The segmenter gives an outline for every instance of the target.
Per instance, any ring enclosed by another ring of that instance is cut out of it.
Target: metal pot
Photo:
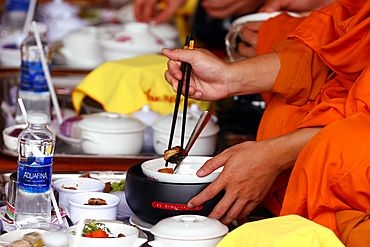
[[[216,149],[217,139],[217,135],[221,128],[211,119],[203,130],[192,148],[189,153],[189,155],[212,156]],[[160,117],[152,123],[153,133],[153,143],[154,149],[157,154],[163,155],[164,151],[168,149],[168,143],[170,131],[172,123],[172,118],[173,114],[172,113]],[[194,112],[188,112],[186,118],[185,138],[184,142],[185,146],[201,114]],[[181,134],[182,116],[182,112],[178,113],[173,141],[173,146],[180,146]]]
[[[139,163],[130,167],[127,172],[125,186],[126,199],[130,208],[137,217],[146,222],[151,224],[155,224],[159,221],[165,218],[178,215],[183,215],[187,214],[208,216],[212,211],[215,206],[222,198],[225,192],[223,190],[213,198],[197,208],[190,209],[186,206],[188,201],[199,193],[211,183],[196,183],[192,184],[180,183],[174,183],[160,182],[146,178],[141,169],[141,163]]]
[[[139,154],[142,148],[144,131],[147,126],[135,118],[127,115],[110,112],[100,112],[102,113],[93,114],[86,117],[77,124],[81,130],[81,134],[80,138],[82,151],[89,154],[110,154],[133,155]]]
[[[162,220],[152,227],[150,231],[154,236],[154,241],[150,241],[148,244],[154,247],[171,247],[175,246],[180,247],[186,247],[190,246],[195,247],[215,247],[228,232],[228,227],[224,225],[217,220],[212,218],[196,215],[181,215],[168,218]]]

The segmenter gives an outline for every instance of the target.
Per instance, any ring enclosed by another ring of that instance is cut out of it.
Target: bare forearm
[[[230,95],[242,95],[260,93],[270,92],[273,85],[280,69],[280,62],[278,54],[275,52],[262,55],[230,64],[229,76],[230,74],[229,88],[228,88]]]
[[[270,146],[269,150],[271,150],[272,157],[274,162],[277,162],[278,169],[282,172],[291,168],[292,168],[299,154],[303,148],[314,135],[319,132],[323,128],[319,127],[315,127],[313,128],[307,128],[299,129],[288,134],[278,137],[267,140],[266,141]]]

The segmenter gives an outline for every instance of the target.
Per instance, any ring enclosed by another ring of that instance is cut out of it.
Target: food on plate
[[[165,173],[173,174],[174,172],[173,168],[162,168],[158,170],[158,172]]]
[[[40,247],[45,246],[42,240],[42,233],[32,232],[31,233],[25,234],[21,240],[17,240],[12,242],[10,246],[11,247]]]
[[[104,199],[98,198],[91,198],[87,201],[89,202],[84,205],[107,205],[106,201]]]
[[[103,190],[104,193],[109,193],[112,189],[111,182],[106,182],[105,184],[105,188]]]
[[[125,237],[125,235],[121,233],[120,233],[116,236],[114,236],[109,229],[109,228],[106,227],[104,223],[92,221],[91,221],[87,223],[86,222],[84,226],[82,235],[83,237],[100,238]]]
[[[112,193],[118,191],[124,191],[125,189],[125,180],[121,180],[120,182],[106,182],[105,185],[105,189],[104,187],[103,192],[108,193]],[[78,177],[90,178],[99,180],[99,179],[92,177],[91,177],[90,173],[86,173],[81,175]]]
[[[18,137],[19,135],[23,130],[24,129],[18,128],[15,129],[8,135],[14,137]]]
[[[119,191],[124,191],[125,189],[125,180],[121,180],[120,182],[112,182],[112,183],[110,182],[106,183],[106,186],[104,190],[103,191],[103,192],[110,193],[116,192]]]
[[[25,240],[21,239],[22,240],[17,240],[12,242],[10,246],[11,247],[32,247],[32,244]]]
[[[63,185],[60,187],[64,189],[77,190],[77,188],[75,188],[79,185],[76,184],[76,187],[67,187]]]
[[[179,146],[176,146],[170,149],[165,150],[164,155],[164,160],[165,160],[171,163],[179,163],[182,159],[183,161],[184,157],[188,155],[187,151],[183,149]]]
[[[86,173],[81,175],[78,177],[85,178],[97,179],[98,178],[91,177],[90,173]]]

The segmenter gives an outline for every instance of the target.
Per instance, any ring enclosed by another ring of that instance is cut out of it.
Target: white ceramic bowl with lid
[[[184,246],[201,247],[215,247],[228,232],[228,227],[224,225],[216,219],[198,215],[180,215],[167,218],[160,221],[149,230],[154,236],[154,241],[149,242],[148,244],[155,247],[171,247],[175,246],[180,247]]]
[[[80,139],[82,151],[89,154],[110,154],[133,155],[139,154],[142,148],[144,131],[147,126],[137,119],[131,116],[110,112],[100,112],[102,113],[93,114],[86,117],[77,124],[81,131]]]
[[[190,151],[188,155],[211,156],[214,154],[216,147],[217,139],[217,135],[221,128],[211,119],[203,130]],[[165,150],[167,150],[168,146],[168,141],[172,123],[172,118],[173,114],[171,113],[160,117],[152,123],[153,133],[153,145],[154,149],[157,154],[163,155]],[[186,146],[186,144],[201,114],[194,112],[187,111],[187,114],[184,145]],[[172,147],[180,145],[181,137],[181,128],[183,116],[183,112],[178,112],[178,115],[176,123],[175,131],[173,139]]]
[[[99,43],[102,49],[104,59],[107,61],[117,60],[130,58],[146,54],[158,53],[159,54],[164,47],[170,48],[174,48],[178,45],[175,41],[162,38],[162,36],[166,38],[168,37],[173,38],[173,33],[166,28],[158,29],[158,27],[152,30],[153,34],[148,31],[150,27],[147,23],[133,22],[129,22],[124,25],[122,31],[114,32],[107,32],[99,37]],[[165,42],[164,44],[159,43],[157,38],[159,38]]]

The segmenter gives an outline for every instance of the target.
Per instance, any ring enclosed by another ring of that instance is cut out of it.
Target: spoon
[[[172,163],[176,163],[176,165],[174,169],[174,175],[177,172],[183,160],[187,155],[197,139],[211,118],[211,114],[207,111],[206,111],[201,114],[201,115],[196,124],[190,137],[184,150],[184,151],[179,153],[176,158],[176,162],[170,162]]]

